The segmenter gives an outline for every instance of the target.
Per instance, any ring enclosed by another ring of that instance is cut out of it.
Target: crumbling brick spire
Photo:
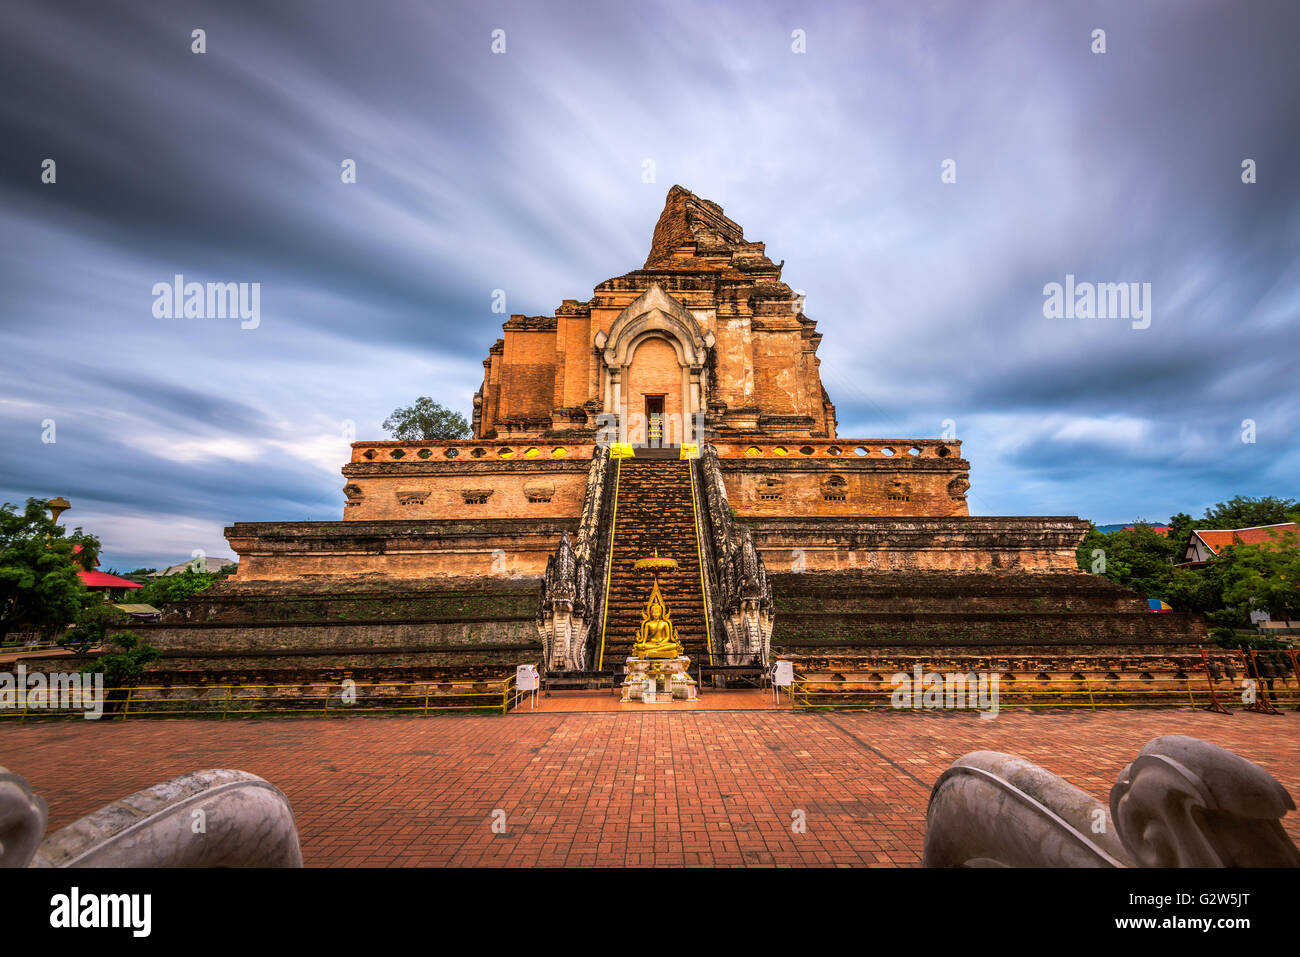
[[[668,192],[663,210],[655,227],[650,253],[643,268],[650,269],[668,263],[681,254],[683,245],[694,243],[698,250],[716,252],[748,245],[744,239],[742,227],[725,216],[720,205],[700,197],[679,185],[674,185]]]

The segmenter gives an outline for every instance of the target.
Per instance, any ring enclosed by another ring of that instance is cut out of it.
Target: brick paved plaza
[[[286,792],[295,809],[307,866],[552,865],[918,865],[930,784],[955,757],[974,749],[1020,753],[1103,800],[1115,775],[1150,737],[1178,732],[1211,740],[1261,765],[1300,796],[1300,715],[1215,714],[1189,711],[1116,710],[1109,712],[1004,713],[990,721],[971,713],[792,713],[788,711],[515,714],[503,717],[280,719],[231,721],[45,722],[0,727],[0,763],[25,776],[50,805],[51,827],[60,827],[114,799],[186,771],[212,767],[238,768],[263,776]],[[806,811],[807,833],[791,833],[791,811]],[[505,810],[507,834],[491,832],[493,810]],[[1293,811],[1284,822],[1293,839],[1300,840],[1300,819]]]

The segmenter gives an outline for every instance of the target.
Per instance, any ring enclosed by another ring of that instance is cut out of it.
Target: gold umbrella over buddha
[[[671,615],[662,596],[659,585],[659,572],[677,570],[678,564],[673,558],[659,557],[656,548],[654,556],[638,560],[633,567],[638,571],[653,573],[654,578],[651,593],[642,614],[642,622],[636,634],[636,641],[633,648],[633,656],[642,659],[668,659],[684,657],[684,648],[678,639]]]

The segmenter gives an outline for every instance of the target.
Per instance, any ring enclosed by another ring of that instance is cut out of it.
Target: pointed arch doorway
[[[617,417],[620,440],[635,445],[673,446],[696,441],[707,383],[705,368],[707,353],[714,341],[712,332],[703,331],[694,317],[680,304],[655,284],[621,313],[607,334],[598,332],[595,343],[603,359],[604,411]]]

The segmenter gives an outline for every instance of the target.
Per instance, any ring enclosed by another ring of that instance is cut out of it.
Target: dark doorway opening
[[[647,425],[647,445],[652,448],[663,447],[665,419],[664,413],[665,395],[645,395],[645,413]]]

